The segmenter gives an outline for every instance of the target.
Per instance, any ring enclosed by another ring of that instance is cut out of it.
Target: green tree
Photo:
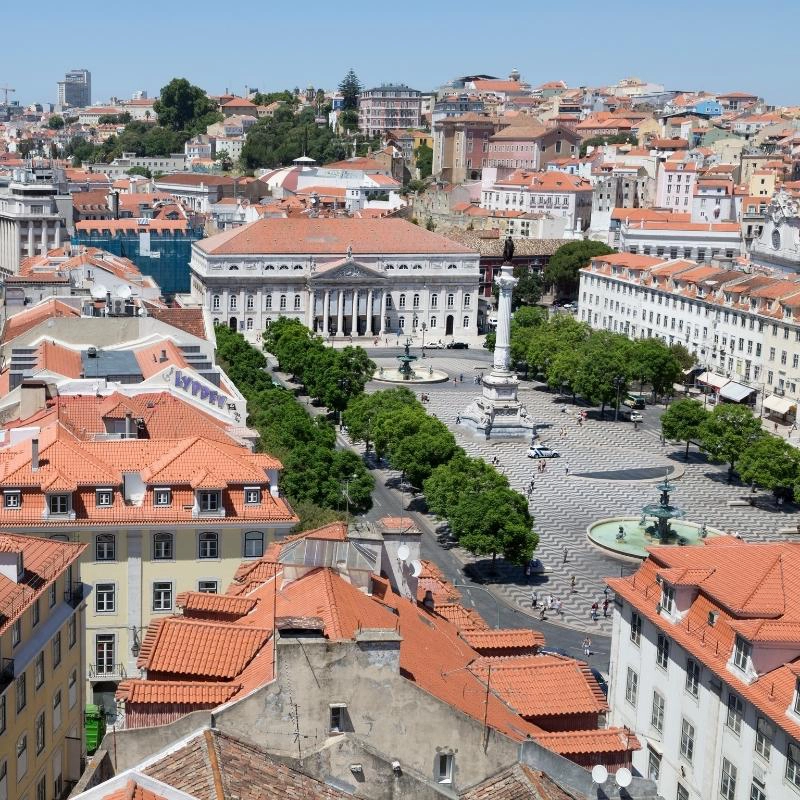
[[[393,414],[400,409],[407,407],[423,410],[413,392],[406,388],[401,387],[367,394],[363,393],[355,396],[350,400],[343,416],[343,424],[347,427],[350,438],[355,442],[364,442],[368,451],[372,441],[372,427],[384,416]]]
[[[419,177],[424,180],[432,175],[433,149],[423,142],[421,145],[414,150],[416,168],[419,170]]]
[[[394,442],[390,447],[388,457],[392,467],[403,472],[408,482],[415,488],[422,488],[424,482],[436,467],[449,461],[456,451],[457,447],[453,435],[443,423],[436,418],[427,415],[423,412],[418,418],[418,425],[414,431]]]
[[[587,324],[578,321],[570,315],[559,314],[534,328],[528,343],[526,358],[530,370],[536,374],[542,374],[553,389],[567,385],[571,386],[581,349],[591,332]]]
[[[573,297],[577,295],[579,280],[579,270],[588,266],[592,258],[614,252],[612,248],[601,242],[586,240],[567,242],[555,251],[545,268],[543,275],[545,283],[554,287],[556,294],[560,297]]]
[[[191,84],[184,78],[174,78],[161,89],[159,99],[154,102],[154,110],[157,115],[159,125],[175,131],[187,132],[191,135],[203,133],[209,125],[221,120],[222,116],[217,110],[216,104],[207,95],[204,90]]]
[[[342,107],[344,111],[357,110],[359,97],[362,90],[362,86],[352,67],[339,84],[338,89],[343,99]]]
[[[65,154],[73,159],[73,166],[79,166],[85,161],[93,161],[95,149],[93,145],[81,136],[74,136],[69,141],[66,147]]]
[[[432,232],[435,231],[436,225],[432,217],[430,216],[429,215],[426,221],[425,226],[427,230]]]
[[[586,340],[577,356],[578,365],[573,378],[572,389],[591,404],[601,406],[601,416],[603,418],[606,404],[614,403],[618,397],[623,398],[627,392],[628,373],[631,345],[630,341],[624,336],[599,330]]]
[[[641,383],[649,383],[655,394],[660,395],[670,393],[673,385],[682,375],[682,368],[673,351],[659,338],[636,339],[633,344],[629,375],[633,379],[638,379]]]
[[[688,370],[697,364],[697,357],[692,353],[682,344],[677,342],[669,346],[669,348],[680,365],[682,370]]]
[[[450,461],[437,467],[424,482],[423,487],[428,509],[439,517],[449,518],[462,500],[468,496],[495,489],[509,489],[507,478],[481,459],[470,457],[459,449]]]
[[[36,143],[30,138],[18,141],[17,146],[17,153],[24,159],[28,158],[37,148]]]
[[[47,122],[47,127],[54,130],[60,130],[65,126],[65,122],[63,117],[56,114],[52,114],[49,118]]]
[[[341,112],[338,118],[338,124],[342,131],[346,133],[351,133],[358,130],[358,114],[356,110],[352,109],[348,109]]]
[[[152,176],[151,172],[148,168],[139,166],[134,166],[126,171],[126,174],[131,175],[135,175],[142,176],[147,178],[151,178]]]
[[[346,515],[341,511],[325,508],[310,501],[300,501],[293,503],[293,508],[300,520],[297,526],[293,529],[293,533],[297,533],[308,530],[314,530],[334,522],[343,521]]]
[[[257,92],[251,101],[258,106],[266,106],[278,101],[293,104],[296,102],[296,97],[291,91],[287,90],[265,93]]]
[[[686,398],[671,403],[661,418],[662,435],[667,439],[686,442],[685,459],[689,460],[689,448],[691,441],[698,441],[704,424],[709,415],[701,403],[694,399]]]
[[[375,366],[362,347],[347,347],[339,351],[316,344],[304,367],[303,381],[310,395],[332,410],[342,412],[353,398],[363,393],[366,383],[373,377]]]
[[[609,144],[637,144],[637,138],[631,134],[616,134],[614,135],[600,136],[592,137],[582,142],[580,148],[580,156],[584,157],[589,146],[597,147]]]
[[[221,170],[228,171],[233,168],[233,161],[227,150],[223,149],[215,155],[215,161]]]
[[[526,499],[517,492],[503,488],[485,490],[479,493],[464,495],[450,516],[450,526],[460,545],[475,555],[492,555],[493,562],[500,553],[508,561],[515,564],[523,564],[530,558],[538,543],[538,537],[531,528],[532,521],[528,512]]]
[[[512,312],[523,306],[536,306],[540,301],[543,291],[542,279],[540,273],[530,270],[527,266],[518,265],[513,268],[513,274],[518,282],[512,293]],[[496,301],[499,296],[499,288],[495,285],[492,291]]]
[[[746,406],[727,403],[719,403],[703,423],[700,429],[700,438],[704,448],[712,460],[728,464],[728,481],[731,482],[738,457],[759,438],[764,435],[760,422]]]
[[[758,486],[770,490],[777,495],[797,485],[800,475],[800,451],[780,437],[769,435],[759,437],[740,454],[738,462],[738,473],[743,482]]]

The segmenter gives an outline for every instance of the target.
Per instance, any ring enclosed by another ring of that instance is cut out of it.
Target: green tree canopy
[[[338,89],[343,99],[342,107],[344,111],[357,110],[359,97],[362,90],[362,86],[354,70],[351,68],[339,84]]]
[[[686,450],[685,457],[688,462],[690,442],[699,440],[703,426],[709,415],[701,403],[694,399],[686,398],[671,403],[661,418],[661,423],[663,436],[667,439],[686,442]]]
[[[459,450],[448,463],[438,466],[424,482],[423,488],[428,509],[438,516],[444,518],[449,518],[459,504],[465,497],[494,489],[509,489],[507,478],[481,459],[471,457]]]
[[[579,153],[581,157],[585,156],[589,146],[596,147],[608,144],[625,144],[627,143],[635,145],[638,139],[632,134],[614,134],[616,135],[597,136],[584,140],[581,144]]]
[[[258,106],[265,106],[278,101],[287,103],[293,106],[297,101],[296,96],[289,90],[281,90],[267,93],[257,92],[252,99],[253,103]]]
[[[215,154],[215,162],[221,170],[228,171],[232,169],[234,165],[231,157],[229,153],[225,148]]]
[[[700,430],[700,437],[704,448],[712,460],[728,464],[728,480],[731,480],[739,456],[758,439],[765,434],[758,420],[746,406],[727,403],[719,403],[703,423]]]
[[[601,406],[601,417],[604,413],[605,405],[614,403],[618,395],[622,399],[627,393],[629,363],[632,344],[625,336],[604,331],[598,331],[585,341],[577,356],[578,363],[572,383],[572,389],[591,404]]]
[[[612,248],[601,242],[586,240],[567,242],[559,248],[550,259],[543,273],[545,283],[554,287],[556,294],[561,297],[573,297],[577,295],[579,280],[579,270],[589,265],[591,258],[615,252]]]
[[[127,170],[125,174],[131,175],[142,176],[147,178],[151,178],[152,176],[151,172],[148,168],[139,166],[134,166]]]
[[[671,351],[680,365],[682,370],[688,370],[697,364],[697,357],[686,348],[683,344],[677,342],[669,346],[670,351]]]
[[[740,454],[738,462],[738,473],[743,482],[759,486],[777,493],[787,490],[795,486],[800,478],[800,451],[780,437],[769,435],[759,437]]]
[[[419,171],[420,178],[424,180],[432,175],[433,149],[423,142],[421,145],[414,150],[416,167]]]
[[[185,132],[191,135],[203,133],[209,125],[221,120],[222,116],[217,109],[216,103],[208,97],[204,90],[197,86],[191,84],[184,78],[174,78],[161,89],[159,99],[154,102],[154,110],[157,115],[159,125],[176,132]]]
[[[372,441],[372,435],[373,425],[378,425],[382,417],[393,414],[401,408],[409,408],[421,409],[419,402],[413,392],[406,388],[400,387],[367,394],[363,393],[352,398],[349,403],[343,415],[343,423],[347,428],[351,439],[355,442],[364,441],[368,451]]]
[[[429,416],[423,411],[422,416],[418,416],[416,430],[397,440],[390,446],[388,456],[392,468],[402,471],[408,481],[413,487],[421,489],[424,482],[436,467],[449,461],[455,453],[457,448],[454,436],[442,422],[436,418]]]
[[[62,129],[66,125],[63,117],[57,114],[52,114],[49,118],[47,122],[47,127],[51,129],[56,130]]]
[[[665,342],[659,338],[636,339],[633,343],[629,374],[632,379],[637,379],[641,382],[650,383],[655,394],[666,394],[671,392],[673,384],[682,376],[682,367],[675,354]]]

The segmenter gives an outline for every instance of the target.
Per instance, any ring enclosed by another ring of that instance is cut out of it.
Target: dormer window
[[[734,664],[739,670],[746,671],[752,648],[750,644],[740,636],[737,635],[735,640],[734,651]]]
[[[16,490],[14,491],[4,491],[4,508],[9,509],[18,509],[21,505],[21,492]]]
[[[665,583],[662,584],[661,599],[661,608],[670,615],[674,611],[674,597],[675,593],[674,588]]]
[[[171,488],[156,488],[154,491],[154,506],[166,507],[171,505]]]
[[[220,506],[220,491],[200,491],[198,494],[198,500],[201,513],[202,512],[215,512],[219,510]]]
[[[70,494],[52,494],[48,496],[50,514],[54,515],[59,514],[68,514],[70,510]]]
[[[259,505],[261,502],[261,489],[258,487],[245,487],[244,493],[246,505]]]
[[[96,507],[109,507],[113,505],[113,490],[110,488],[96,489]]]

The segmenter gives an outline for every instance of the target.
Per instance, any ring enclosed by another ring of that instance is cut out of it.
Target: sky
[[[247,86],[267,91],[308,86],[334,88],[351,66],[365,86],[398,81],[427,92],[459,75],[482,73],[505,77],[515,67],[531,85],[561,78],[571,86],[600,86],[632,75],[673,89],[752,92],[777,105],[800,104],[795,51],[800,11],[799,0],[775,0],[760,7],[751,0],[671,0],[667,3],[640,0],[508,0],[499,6],[485,0],[403,0],[399,3],[315,0],[299,3],[271,0],[236,0],[230,4],[198,0],[187,3],[109,0],[3,2],[3,41],[0,50],[0,82],[18,90],[11,97],[23,104],[56,101],[56,83],[68,69],[84,67],[92,71],[93,102],[129,97],[137,89],[146,89],[152,98],[173,76],[185,77],[215,95],[227,90],[241,94]]]

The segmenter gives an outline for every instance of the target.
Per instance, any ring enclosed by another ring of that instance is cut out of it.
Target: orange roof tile
[[[3,328],[2,341],[6,343],[11,341],[48,319],[65,316],[80,317],[80,311],[76,308],[56,299],[49,299],[7,318],[6,322]]]
[[[164,796],[156,793],[149,789],[142,786],[132,779],[129,779],[124,786],[102,796],[102,800],[167,800]]]
[[[188,704],[214,707],[228,701],[241,688],[241,684],[216,682],[141,680],[132,679],[120,682],[115,695],[116,698],[131,703],[154,704]]]
[[[641,743],[633,732],[625,728],[608,728],[606,729],[565,731],[537,733],[535,738],[539,743],[559,754],[569,756],[596,753],[628,752],[641,749]]]
[[[177,594],[176,606],[184,611],[184,616],[199,616],[208,614],[219,615],[231,618],[239,618],[249,613],[255,606],[257,601],[251,598],[239,597],[204,592],[188,591]]]
[[[238,676],[272,635],[272,629],[240,626],[175,617],[158,620],[149,627],[143,640],[137,666],[149,672],[212,678],[232,678]]]
[[[475,609],[465,607],[457,603],[447,602],[435,604],[435,611],[436,614],[452,623],[457,629],[461,631],[481,629],[488,629],[489,626]]]
[[[474,629],[460,632],[460,636],[474,649],[478,651],[487,650],[514,650],[529,649],[542,646],[546,642],[543,634],[532,629]]]

